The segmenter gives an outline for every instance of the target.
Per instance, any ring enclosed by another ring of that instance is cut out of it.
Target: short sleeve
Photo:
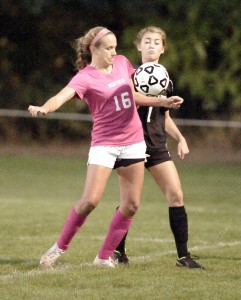
[[[87,91],[88,85],[86,79],[85,81],[85,76],[82,76],[84,75],[80,73],[82,72],[78,72],[70,81],[67,85],[67,87],[73,88],[76,92],[80,99],[84,98],[85,92]]]

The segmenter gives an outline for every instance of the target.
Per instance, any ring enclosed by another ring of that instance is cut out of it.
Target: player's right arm
[[[30,111],[31,116],[35,117],[39,114],[41,114],[45,115],[51,112],[53,112],[55,111],[65,103],[74,97],[75,93],[75,90],[69,87],[64,87],[59,93],[52,97],[42,106],[34,106],[30,105],[28,108],[29,113]]]
[[[172,96],[167,98],[157,97],[147,96],[135,91],[134,85],[132,81],[131,82],[133,95],[135,102],[137,106],[146,106],[161,107],[159,106],[176,109],[180,108],[180,107],[184,100],[181,97],[177,96]]]

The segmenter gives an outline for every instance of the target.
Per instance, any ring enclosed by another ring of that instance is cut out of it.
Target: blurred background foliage
[[[241,84],[241,2],[237,0],[230,1],[222,0],[188,0],[184,1],[144,0],[123,1],[119,0],[17,0],[0,0],[0,108],[27,110],[28,104],[40,105],[66,85],[69,80],[76,72],[74,65],[75,54],[70,42],[83,35],[88,29],[99,25],[106,26],[114,32],[118,39],[118,53],[126,55],[134,65],[140,64],[140,56],[133,43],[137,33],[141,28],[151,25],[160,26],[167,32],[168,50],[160,61],[168,70],[170,75],[174,82],[175,92],[185,99],[185,105],[173,116],[199,119],[212,118],[226,120],[240,120],[241,96],[240,90]],[[20,133],[25,133],[27,139],[30,134],[32,138],[40,138],[47,139],[56,135],[67,134],[70,139],[80,135],[84,138],[89,132],[91,124],[66,121],[41,121],[34,123],[26,119],[9,120],[5,118],[0,118],[0,136],[4,139],[14,139]],[[72,101],[71,105],[66,105],[59,111],[88,112],[88,108],[79,101]]]

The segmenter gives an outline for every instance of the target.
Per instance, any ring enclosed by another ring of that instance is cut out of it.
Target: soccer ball
[[[161,65],[161,64],[150,62],[142,64],[140,67],[139,66],[135,72],[134,77],[134,85],[137,91],[148,96],[156,96],[164,94],[168,86],[169,82],[169,76],[167,71],[164,66]]]

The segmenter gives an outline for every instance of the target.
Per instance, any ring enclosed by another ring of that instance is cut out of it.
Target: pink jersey
[[[93,118],[93,125],[91,146],[103,145],[107,146],[128,145],[144,141],[142,125],[141,124],[133,97],[130,81],[134,70],[128,59],[121,55],[117,55],[114,59],[112,72],[108,74],[96,69],[89,65],[77,73],[68,84],[67,86],[75,90],[80,99],[83,99],[88,105]]]

